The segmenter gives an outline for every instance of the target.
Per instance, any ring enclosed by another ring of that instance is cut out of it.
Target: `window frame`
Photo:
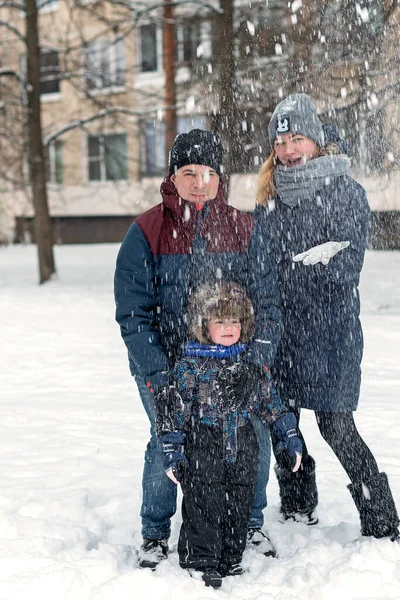
[[[45,47],[41,47],[40,52],[40,80],[45,69],[47,68],[50,75],[55,74],[56,78],[54,80],[48,79],[50,80],[44,82],[40,81],[40,93],[41,99],[54,98],[59,98],[61,93],[61,69],[59,57],[59,50],[55,48]],[[57,65],[42,65],[42,59],[47,55],[52,55],[57,55]],[[55,84],[57,89],[50,91],[42,91],[42,86],[45,84]],[[25,67],[27,58],[25,56]]]
[[[203,43],[202,24],[200,21],[187,20],[177,24],[177,61],[178,65],[187,65],[199,60],[197,53],[197,48]],[[185,40],[185,32],[187,32],[190,31],[191,35]],[[187,48],[190,48],[189,56],[185,56]],[[193,36],[192,34],[195,27],[197,30]]]
[[[127,181],[129,180],[128,159],[128,136],[126,132],[109,132],[111,133],[92,134],[88,134],[86,140],[86,153],[87,161],[86,176],[87,180],[90,184],[107,183],[111,182]],[[125,149],[126,155],[124,156],[125,162],[124,166],[125,176],[121,178],[107,178],[107,167],[106,138],[115,136],[119,136],[125,139]],[[90,176],[90,163],[99,162],[100,172],[100,179],[92,179]],[[98,138],[99,150],[99,154],[96,156],[90,156],[90,138],[94,139]]]
[[[177,66],[180,67],[193,64],[202,60],[210,60],[213,55],[212,24],[211,20],[187,18],[177,23]],[[185,32],[190,28],[197,28],[195,35],[185,42]],[[191,56],[185,58],[185,48],[189,42],[191,46]],[[202,45],[203,51],[201,55],[197,55],[197,48]]]
[[[88,93],[92,95],[107,93],[121,92],[126,90],[126,81],[127,67],[125,39],[121,37],[94,40],[88,43],[85,48],[84,55],[85,88]],[[96,72],[96,64],[92,57],[92,65],[90,65],[90,56],[100,57],[100,70],[98,75]],[[106,58],[109,70],[108,73],[101,68],[105,58]],[[108,75],[110,79],[109,83],[104,81]],[[95,74],[93,77],[87,76],[92,73],[92,68]],[[94,87],[90,87],[89,83],[94,83]],[[97,85],[96,81],[100,81],[101,85]],[[119,79],[121,72],[122,76],[121,82]],[[119,63],[122,62],[122,69]]]
[[[154,75],[160,75],[163,71],[163,60],[162,37],[162,29],[157,23],[144,23],[139,26],[139,33],[137,37],[137,45],[136,45],[138,61],[136,70],[139,77],[144,78],[154,77]],[[142,37],[142,29],[149,26],[155,26],[155,45],[156,69],[143,71],[142,67],[143,58]]]
[[[46,155],[46,180],[48,184],[61,185],[64,183],[64,164],[63,157],[64,145],[62,140],[57,138],[49,143],[46,147],[45,153]],[[57,163],[59,158],[59,165]]]
[[[165,176],[167,169],[165,158],[165,123],[156,119],[146,121],[142,121],[143,149],[141,165],[141,169],[143,177],[148,177]],[[196,128],[208,130],[206,115],[178,115],[177,120],[177,134],[184,133]],[[147,131],[151,129],[152,123],[155,132],[153,146],[153,148],[149,149],[149,139]],[[152,149],[157,162],[150,164],[149,160],[149,154]]]

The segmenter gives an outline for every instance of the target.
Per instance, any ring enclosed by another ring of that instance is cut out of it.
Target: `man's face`
[[[210,167],[195,164],[181,167],[171,178],[175,185],[179,196],[183,199],[190,202],[201,204],[214,199],[217,194],[220,179],[217,173]]]

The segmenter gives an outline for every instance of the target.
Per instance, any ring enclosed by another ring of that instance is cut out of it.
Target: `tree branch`
[[[4,27],[10,31],[20,39],[25,45],[26,43],[26,37],[15,27],[9,23],[0,19],[0,27]]]
[[[206,8],[217,14],[223,14],[223,10],[221,8],[213,6],[213,5],[207,2],[201,2],[193,0],[183,0],[177,1],[169,3],[170,6],[178,6],[190,4],[195,4],[199,8]],[[144,9],[136,12],[137,16],[136,21],[138,21],[145,15],[151,12],[160,8],[164,7],[164,2],[159,2],[161,3],[151,5],[151,6]]]
[[[0,9],[7,8],[11,8],[16,9],[22,11],[24,11],[24,5],[21,3],[5,1],[6,2],[0,2]]]
[[[24,80],[21,74],[18,72],[8,68],[0,68],[0,77],[7,76],[15,77],[18,81],[22,84]]]
[[[87,124],[114,114],[122,114],[139,117],[155,113],[155,112],[171,109],[171,107],[165,106],[160,109],[150,109],[147,111],[135,111],[121,107],[108,108],[101,110],[97,113],[88,117],[72,121],[63,127],[45,137],[43,140],[43,144],[47,146],[56,139],[67,132],[80,127],[83,127]]]

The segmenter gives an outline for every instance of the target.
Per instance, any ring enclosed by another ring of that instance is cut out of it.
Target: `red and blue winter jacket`
[[[135,219],[128,231],[118,254],[115,275],[116,318],[127,348],[132,376],[141,378],[153,389],[166,382],[175,363],[182,355],[187,337],[187,302],[190,294],[197,286],[213,280],[235,282],[244,287],[254,307],[256,324],[254,338],[246,349],[246,361],[270,367],[274,359],[281,329],[280,303],[275,266],[271,259],[265,234],[255,231],[252,216],[241,212],[226,203],[222,181],[215,199],[207,202],[199,210],[194,203],[181,200],[170,178],[166,178],[161,185],[162,202]]]

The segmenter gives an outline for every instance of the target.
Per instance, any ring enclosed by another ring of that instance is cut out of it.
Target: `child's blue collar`
[[[190,342],[186,345],[184,354],[187,356],[200,357],[208,357],[227,358],[236,356],[244,352],[246,348],[246,344],[239,343],[231,346],[225,346],[217,344],[213,345],[207,345],[196,342]]]

